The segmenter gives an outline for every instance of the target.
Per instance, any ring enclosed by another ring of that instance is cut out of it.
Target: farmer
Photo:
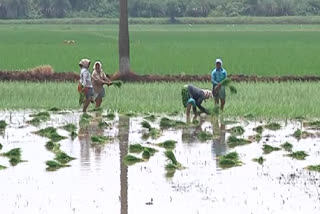
[[[83,104],[83,112],[86,112],[89,105],[92,100],[93,102],[93,96],[94,96],[93,92],[93,88],[91,80],[91,76],[89,70],[88,71],[90,64],[90,60],[86,59],[82,59],[79,63],[80,69],[80,83],[82,88],[82,92],[83,92],[85,96],[85,100]]]
[[[93,87],[94,91],[96,106],[96,108],[99,108],[102,102],[102,99],[105,95],[105,90],[103,86],[105,84],[109,86],[112,85],[112,81],[106,76],[102,69],[102,65],[100,61],[96,61],[93,67],[92,80]]]
[[[216,61],[216,68],[212,70],[211,78],[213,86],[212,93],[215,100],[215,104],[218,105],[219,105],[219,99],[221,104],[220,108],[223,111],[225,103],[225,99],[226,95],[225,91],[225,87],[221,85],[221,82],[227,78],[227,74],[226,70],[222,68],[222,60],[219,58],[217,58]]]
[[[187,109],[186,114],[188,123],[190,120],[190,111],[191,107],[193,108],[193,112],[195,116],[194,118],[196,119],[197,117],[197,107],[199,108],[201,112],[199,113],[203,112],[207,114],[209,114],[209,112],[201,105],[203,100],[205,100],[213,97],[212,94],[213,93],[209,90],[204,90],[196,87],[192,85],[185,85],[182,90],[182,100],[184,107],[188,108]]]

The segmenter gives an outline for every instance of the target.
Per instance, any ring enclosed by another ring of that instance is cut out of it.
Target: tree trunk
[[[120,12],[119,31],[119,70],[122,75],[128,74],[130,71],[130,59],[129,40],[128,20],[128,15],[127,0],[119,0],[120,2]]]

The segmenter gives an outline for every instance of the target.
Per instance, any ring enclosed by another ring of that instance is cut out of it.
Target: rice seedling
[[[267,144],[266,144],[264,145],[263,146],[263,150],[264,154],[269,154],[275,151],[278,151],[282,149],[278,147],[273,147]]]
[[[242,164],[243,163],[239,160],[239,156],[237,152],[232,152],[225,155],[218,157],[218,162],[219,166],[223,169],[232,168],[232,167],[241,166]]]
[[[293,133],[293,136],[299,140],[301,139],[305,139],[309,137],[313,137],[313,134],[305,131],[300,131],[302,130],[298,129]]]
[[[272,123],[265,125],[265,128],[273,131],[276,131],[281,129],[281,125],[278,123]]]
[[[265,162],[265,160],[262,156],[258,158],[254,158],[253,161],[256,162],[261,165]]]
[[[149,160],[151,156],[150,152],[148,150],[144,150],[142,154],[142,158],[145,160]]]
[[[287,142],[285,142],[285,143],[281,145],[281,149],[282,147],[285,151],[290,152],[292,151],[293,145],[291,143]]]
[[[0,142],[0,150],[2,150],[3,146]]]
[[[149,152],[152,157],[156,152],[157,152],[159,151],[155,149],[150,147],[144,147],[144,150]]]
[[[130,145],[129,146],[129,152],[132,153],[138,153],[138,154],[144,151],[144,147],[140,144],[132,144]]]
[[[113,85],[118,88],[122,88],[121,87],[123,83],[122,81],[112,81],[112,85]]]
[[[305,159],[308,155],[306,152],[302,151],[296,151],[298,152],[293,152],[285,156],[287,156],[297,160],[305,160]]]
[[[51,107],[53,108],[49,108],[49,111],[56,112],[62,111],[60,110],[62,109],[55,107]]]
[[[116,116],[114,113],[111,112],[106,115],[104,117],[110,120],[114,120]]]
[[[255,138],[256,142],[260,142],[262,138],[263,137],[259,134],[255,135]]]
[[[228,78],[227,78],[225,79],[221,82],[221,84],[222,86],[227,87],[228,87],[232,95],[233,94],[237,94],[237,89],[232,85],[230,84],[232,84],[232,80]]]
[[[3,154],[1,155],[6,157],[9,158],[9,161],[12,166],[16,166],[18,163],[23,162],[25,161],[21,160],[21,149],[19,148],[15,148],[5,153],[1,153]]]
[[[178,141],[169,140],[165,141],[161,143],[155,144],[158,146],[164,148],[168,150],[172,150],[176,148],[175,147],[177,142]]]
[[[212,140],[213,138],[213,134],[209,132],[205,131],[200,131],[197,136],[199,140],[203,142],[205,141]]]
[[[92,145],[102,145],[108,142],[109,140],[110,142],[110,138],[105,136],[91,136]]]
[[[245,132],[244,128],[240,126],[235,126],[237,127],[234,127],[229,130],[228,130],[232,135],[237,136],[241,135]]]
[[[73,140],[79,135],[74,131],[72,131],[70,134],[72,140]]]
[[[61,168],[65,167],[69,167],[69,165],[62,164],[56,161],[50,160],[48,161],[46,161],[47,168],[45,169],[48,171],[55,171]]]
[[[312,122],[306,122],[303,124],[307,127],[309,127],[313,129],[319,129],[320,127],[320,121],[314,121]]]
[[[56,142],[60,141],[64,139],[65,139],[67,138],[58,134],[56,129],[52,127],[47,127],[47,128],[39,130],[40,131],[34,132],[37,134],[43,137],[46,137],[50,139],[51,141]]]
[[[83,113],[80,118],[79,124],[81,128],[82,127],[84,128],[87,127],[90,123],[91,118],[92,120],[92,116],[86,113]]]
[[[156,120],[156,116],[152,114],[151,115],[144,117],[144,119],[149,121],[154,122]]]
[[[0,123],[0,131],[4,131],[8,124],[3,120],[1,120]]]
[[[148,124],[148,122],[144,120],[144,121],[141,122],[142,127],[148,129],[150,131],[152,127],[151,126],[149,122]]]
[[[165,151],[165,153],[164,153],[167,158],[167,159],[171,162],[166,165],[166,169],[176,169],[181,170],[186,168],[182,165],[182,164],[178,162],[173,152],[171,151]]]
[[[149,135],[152,139],[156,139],[160,137],[161,135],[161,130],[153,128],[152,127],[148,134],[148,137]]]
[[[187,125],[187,124],[181,121],[176,120],[172,120],[166,117],[162,117],[160,121],[160,128],[164,129],[173,128],[179,128],[186,127]]]
[[[0,170],[3,170],[7,168],[6,166],[0,165]]]
[[[144,162],[144,160],[140,158],[136,158],[138,157],[131,155],[127,155],[123,158],[125,159],[123,160],[125,164],[129,166],[140,162]]]
[[[70,123],[68,124],[67,124],[61,127],[63,129],[71,133],[71,132],[75,132],[77,129],[76,125]]]
[[[48,150],[55,153],[59,151],[60,151],[61,144],[60,146],[60,144],[56,142],[48,141],[45,146],[47,149]]]
[[[258,126],[252,130],[256,131],[259,135],[260,133],[260,136],[263,132],[263,128],[264,130],[263,126]]]
[[[22,162],[26,162],[23,160],[21,160],[21,157],[11,157],[9,160],[9,161],[12,166],[16,166],[18,164]]]
[[[237,137],[231,135],[231,137],[230,135],[227,141],[227,143],[230,148],[234,148],[234,147],[246,145],[251,143],[251,141],[241,138],[237,138]]]
[[[62,164],[66,164],[73,160],[77,159],[68,155],[65,152],[59,151],[56,153],[55,160]]]
[[[50,114],[47,112],[40,112],[38,113],[29,115],[31,116],[29,117],[34,117],[30,120],[26,122],[30,124],[36,126],[40,125],[41,122],[45,122],[49,120],[50,118]]]
[[[318,165],[311,165],[306,167],[306,169],[308,169],[310,171],[320,172],[320,164]]]

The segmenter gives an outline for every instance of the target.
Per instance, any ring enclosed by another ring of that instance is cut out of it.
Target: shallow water
[[[51,114],[51,120],[36,127],[26,124],[30,111],[21,112],[0,112],[0,120],[4,119],[10,124],[0,138],[0,143],[4,145],[1,153],[17,147],[22,148],[22,160],[28,160],[12,168],[6,158],[0,156],[0,165],[9,166],[0,172],[0,208],[5,213],[117,213],[123,214],[164,213],[188,213],[192,214],[213,213],[320,213],[320,173],[310,172],[303,168],[309,165],[320,164],[320,137],[297,140],[290,135],[302,125],[298,121],[281,122],[282,129],[278,131],[264,131],[262,140],[258,143],[254,142],[248,145],[231,149],[226,144],[226,140],[230,134],[225,131],[234,125],[223,125],[214,120],[202,118],[200,127],[172,130],[164,130],[158,140],[142,140],[143,129],[140,124],[143,118],[139,117],[134,118],[118,117],[112,122],[112,127],[102,130],[96,127],[97,123],[92,122],[89,132],[80,128],[79,135],[73,142],[70,138],[59,142],[62,150],[77,159],[69,163],[71,167],[52,172],[46,172],[45,161],[53,159],[54,155],[45,149],[45,143],[49,140],[32,133],[42,128],[49,126],[59,127],[68,123],[79,124],[80,112],[67,112],[63,114]],[[179,141],[174,152],[178,161],[188,168],[181,171],[177,170],[172,178],[167,177],[165,168],[166,160],[161,149],[147,162],[140,163],[127,167],[121,161],[128,152],[128,144],[139,143],[150,146],[154,143],[170,139]],[[265,142],[276,147],[287,141],[293,143],[294,151],[305,150],[309,155],[304,161],[294,160],[283,155],[288,153],[282,150],[265,156],[266,162],[261,166],[251,160],[262,155],[262,146]],[[222,170],[217,164],[217,157],[230,151],[238,151],[243,166]],[[113,141],[103,146],[97,147],[90,146],[90,137],[95,133],[113,137]],[[248,138],[256,133],[251,129],[263,123],[256,121],[242,121],[235,125],[242,125],[246,131],[242,137]],[[200,142],[195,136],[201,129],[215,133],[215,140]],[[58,128],[58,133],[64,136],[69,136],[68,132]],[[152,126],[159,127],[159,118]]]

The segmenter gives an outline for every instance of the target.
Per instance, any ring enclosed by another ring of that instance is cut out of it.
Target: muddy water
[[[192,214],[215,213],[320,213],[320,174],[303,170],[307,165],[320,164],[320,137],[297,140],[290,135],[302,125],[298,122],[281,122],[282,129],[278,131],[264,131],[262,141],[230,150],[226,144],[229,133],[225,131],[234,125],[223,125],[217,120],[202,119],[199,127],[164,131],[158,140],[141,140],[143,130],[140,125],[142,118],[134,118],[118,117],[112,122],[112,126],[103,130],[96,127],[93,121],[88,130],[79,129],[79,136],[73,141],[69,138],[59,142],[62,150],[77,159],[69,163],[71,167],[52,172],[47,172],[45,162],[54,158],[53,154],[45,149],[45,143],[49,140],[32,133],[35,131],[50,126],[59,127],[68,123],[78,124],[80,113],[72,112],[51,115],[51,120],[36,127],[27,124],[30,112],[0,112],[0,120],[5,119],[9,125],[0,137],[0,141],[3,146],[2,152],[18,147],[22,149],[22,158],[27,161],[14,167],[10,166],[7,159],[0,156],[0,165],[9,166],[0,172],[0,201],[1,213],[35,213],[118,213],[122,214],[165,213],[188,213]],[[126,167],[121,160],[128,152],[128,144],[141,143],[150,146],[154,143],[170,139],[179,141],[174,151],[178,161],[188,168],[174,173],[173,177],[167,177],[165,167],[166,159],[161,148],[149,161]],[[262,167],[251,160],[262,155],[262,144],[267,143],[274,146],[279,146],[286,141],[292,142],[295,150],[305,150],[310,155],[303,161],[294,160],[288,157],[284,157],[285,151],[274,152],[264,156],[266,161]],[[226,170],[221,170],[217,164],[217,157],[230,151],[237,151],[244,165]],[[90,145],[90,136],[100,134],[113,137],[113,142],[96,148]],[[242,121],[236,125],[243,125],[246,131],[242,137],[246,138],[256,133],[251,129],[263,123]],[[201,129],[214,133],[216,139],[201,143],[195,136]],[[68,132],[58,128],[58,133],[64,136],[69,136]],[[151,125],[158,128],[159,120]]]

